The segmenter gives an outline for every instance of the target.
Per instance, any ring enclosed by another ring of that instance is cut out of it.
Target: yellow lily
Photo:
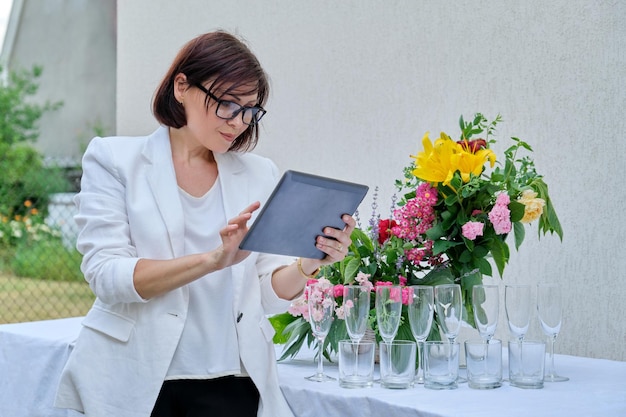
[[[470,174],[477,176],[481,174],[485,163],[489,161],[492,168],[496,160],[496,156],[494,152],[488,149],[481,149],[473,153],[466,150],[443,132],[433,145],[429,138],[429,134],[427,131],[422,140],[424,150],[417,155],[412,157],[416,159],[416,167],[413,171],[413,174],[420,179],[433,183],[442,183],[448,186],[455,172],[459,170],[463,182],[468,182],[470,179]]]
[[[418,153],[418,156],[411,156],[416,159],[416,167],[413,171],[413,174],[420,179],[433,183],[447,183],[452,177],[454,171],[450,171],[453,167],[450,165],[451,161],[451,157],[457,150],[458,145],[450,139],[442,131],[442,135],[448,140],[439,138],[435,140],[434,146],[430,140],[428,131],[422,139],[424,150]]]

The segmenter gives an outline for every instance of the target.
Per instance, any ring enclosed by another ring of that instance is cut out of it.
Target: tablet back
[[[353,215],[368,191],[367,186],[295,171],[286,171],[275,188],[241,243],[240,248],[245,250],[307,258],[321,259],[326,255],[315,247],[316,238],[326,226],[343,229],[346,224],[340,219],[343,214]]]

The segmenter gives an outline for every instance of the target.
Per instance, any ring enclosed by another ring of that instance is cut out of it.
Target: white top
[[[237,337],[233,313],[233,293],[231,271],[227,268],[207,275],[189,284],[189,310],[181,338],[165,379],[202,379],[241,374]],[[205,252],[216,248],[222,243],[218,232],[227,223],[221,190],[218,177],[213,187],[203,197],[195,197],[179,188],[185,225],[185,255]],[[204,319],[211,316],[211,320]]]

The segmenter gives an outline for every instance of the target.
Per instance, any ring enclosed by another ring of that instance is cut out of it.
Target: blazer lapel
[[[161,127],[149,137],[144,148],[143,155],[151,166],[148,170],[148,181],[162,217],[168,231],[168,236],[174,258],[182,256],[184,249],[184,224],[183,211],[179,195],[173,163],[168,128]]]
[[[240,160],[230,153],[224,154],[214,154],[218,166],[219,176],[219,183],[221,188],[225,213],[227,221],[236,216],[251,203],[250,198],[249,185],[249,176],[245,174],[245,167]],[[240,307],[245,290],[245,270],[246,260],[231,267],[233,287],[233,314],[236,318],[241,314]]]
[[[226,154],[215,154],[214,156],[218,165],[219,178],[224,204],[224,208],[227,221],[239,214],[245,208],[253,202],[249,201],[249,179],[245,172],[245,166],[237,158],[227,152]]]

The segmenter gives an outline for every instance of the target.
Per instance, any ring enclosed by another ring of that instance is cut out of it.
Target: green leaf
[[[352,233],[351,236],[352,243],[351,248],[352,252],[356,252],[354,248],[363,245],[372,252],[373,250],[373,244],[370,239],[367,233],[362,230],[358,228],[355,228]]]
[[[287,343],[282,355],[279,360],[283,360],[290,357],[294,357],[300,350],[305,340],[308,341],[309,346],[314,339],[312,335],[309,323],[301,317],[296,317],[296,319],[285,328],[284,332],[289,334],[289,339]]]
[[[416,278],[414,277],[410,279],[410,285],[429,285],[433,286],[443,284],[447,284],[454,283],[454,277],[450,268],[444,267],[439,267],[441,268],[436,268],[430,271],[422,278]]]
[[[497,238],[492,241],[490,252],[491,253],[499,273],[502,278],[504,269],[507,263],[509,258],[508,253],[508,248],[504,242]]]
[[[515,246],[516,250],[519,250],[519,248],[523,242],[523,241],[525,237],[525,229],[524,225],[520,222],[515,222],[514,221],[513,226],[515,241]]]
[[[456,242],[445,240],[437,240],[434,242],[433,249],[433,254],[437,255],[445,252],[450,248],[454,247],[460,244],[462,244],[462,242]]]
[[[288,313],[282,313],[269,317],[269,320],[276,332],[272,341],[276,344],[282,344],[286,343],[289,339],[289,335],[284,333],[286,327],[291,323],[297,319],[297,318]]]
[[[445,232],[441,223],[437,223],[437,224],[433,226],[433,227],[426,231],[426,234],[429,239],[435,241],[439,239],[445,235]]]
[[[541,217],[540,215],[538,232],[540,237],[542,232],[544,235],[549,232],[552,233],[556,233],[562,242],[563,237],[563,233],[561,225],[555,210],[550,199],[547,184],[540,178],[536,178],[530,185],[537,193],[539,198],[542,198],[546,203]]]
[[[476,260],[476,262],[479,269],[479,270],[483,275],[492,276],[492,267],[488,260],[483,257],[481,257]]]
[[[510,218],[511,222],[518,222],[523,218],[525,210],[525,205],[517,201],[513,200],[509,203],[508,207],[511,213],[510,214]]]
[[[356,276],[359,271],[359,268],[361,264],[361,259],[352,257],[348,262],[345,269],[343,283],[346,284],[353,283]]]

